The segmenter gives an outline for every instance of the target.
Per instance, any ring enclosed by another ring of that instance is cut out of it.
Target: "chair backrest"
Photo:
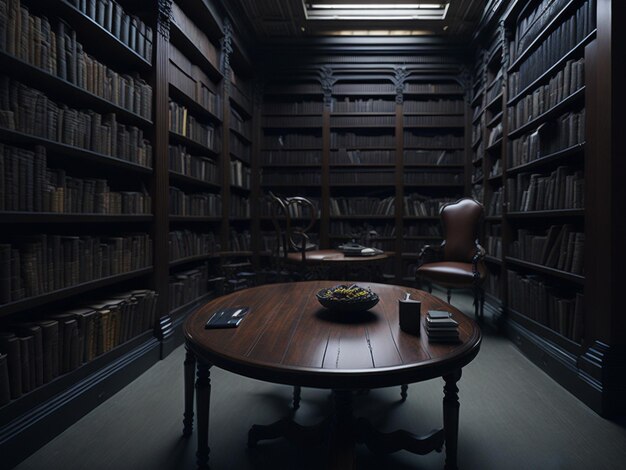
[[[443,230],[444,240],[444,260],[448,261],[471,262],[476,252],[476,246],[484,213],[484,208],[482,204],[471,198],[464,198],[452,203],[446,204],[441,208],[440,213]]]
[[[303,197],[279,197],[270,192],[269,194],[272,201],[272,221],[276,232],[278,256],[286,257],[288,252],[300,252],[304,262],[306,252],[310,246],[307,232],[312,229],[316,221],[318,211],[315,205],[309,200]],[[302,220],[304,224],[297,224],[296,220]]]

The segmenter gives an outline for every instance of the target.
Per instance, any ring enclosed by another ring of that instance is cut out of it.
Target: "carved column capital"
[[[170,30],[170,25],[172,18],[172,0],[158,0],[157,30],[162,36],[169,42]]]
[[[394,75],[393,82],[395,87],[396,97],[395,99],[397,104],[403,104],[403,97],[405,86],[406,79],[408,76],[408,72],[406,67],[395,67],[394,71]]]
[[[231,76],[230,78],[231,70],[230,60],[233,50],[233,28],[230,20],[227,16],[223,22],[223,30],[224,36],[220,39],[221,47],[220,70],[223,75],[224,90],[227,94],[230,91],[231,81]]]
[[[324,96],[324,105],[330,108],[332,101],[332,91],[333,87],[337,80],[334,76],[333,71],[330,66],[321,66],[318,77],[321,85]]]

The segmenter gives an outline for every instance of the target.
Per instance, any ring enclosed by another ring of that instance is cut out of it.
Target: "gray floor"
[[[484,342],[478,357],[464,370],[460,385],[460,418],[459,467],[466,470],[513,469],[626,469],[626,427],[623,421],[609,421],[600,417],[553,381],[529,361],[507,340],[484,331]],[[112,398],[86,416],[18,466],[18,470],[37,469],[142,469],[163,470],[194,467],[195,434],[188,440],[181,438],[182,398],[182,364],[184,352],[182,346]],[[268,423],[288,413],[291,397],[291,388],[244,378],[213,368],[210,436],[212,469],[323,469],[323,449],[299,449],[282,440],[264,441],[254,451],[246,448],[247,429],[254,423]],[[407,403],[399,403],[399,388],[375,390],[356,398],[355,414],[367,417],[382,430],[407,429],[419,435],[441,426],[442,416],[441,404],[443,382],[439,379],[410,386]],[[431,453],[425,457],[403,452],[379,457],[360,447],[357,454],[359,469],[438,469],[443,468],[444,454]],[[295,416],[302,424],[315,423],[329,406],[328,392],[304,388],[302,406]],[[455,296],[452,303],[468,312],[472,311],[468,299]]]

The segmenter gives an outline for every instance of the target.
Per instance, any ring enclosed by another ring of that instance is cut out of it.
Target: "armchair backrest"
[[[470,198],[464,198],[455,202],[444,205],[440,211],[444,240],[443,248],[445,261],[471,262],[476,250],[481,225],[484,213],[484,208],[482,204],[475,200]]]

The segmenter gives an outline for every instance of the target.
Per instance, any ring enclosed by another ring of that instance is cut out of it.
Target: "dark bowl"
[[[379,302],[379,298],[377,294],[371,293],[369,297],[363,300],[335,300],[324,297],[324,294],[330,289],[324,288],[316,293],[316,297],[321,305],[330,310],[338,312],[356,312],[368,310],[373,307]]]

